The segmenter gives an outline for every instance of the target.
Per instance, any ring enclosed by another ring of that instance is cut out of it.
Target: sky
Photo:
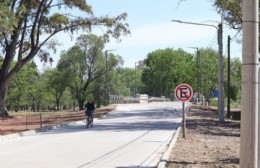
[[[210,47],[218,51],[217,36],[217,31],[214,27],[193,25],[173,22],[171,21],[172,19],[190,22],[209,24],[217,26],[221,20],[220,16],[212,5],[213,4],[212,0],[200,0],[199,2],[194,0],[186,0],[181,2],[178,0],[122,0],[90,0],[86,1],[91,5],[95,15],[98,16],[107,15],[112,17],[120,14],[126,12],[128,16],[126,21],[129,25],[131,35],[122,37],[120,43],[113,39],[105,45],[105,50],[113,50],[112,53],[116,55],[120,55],[124,60],[124,67],[135,67],[135,63],[146,58],[149,53],[159,49],[171,48],[176,49],[181,48],[190,53],[195,54],[196,50],[189,47],[205,48]],[[75,44],[75,38],[81,34],[75,35],[73,41],[68,34],[60,34],[57,36],[62,45],[57,48],[57,52],[52,54],[54,61],[52,67],[55,67],[60,57],[60,51],[67,50]],[[223,54],[227,56],[227,36],[230,35],[232,39],[236,37],[236,32],[232,30],[226,25],[223,26]],[[231,47],[231,58],[237,57],[241,59],[242,46],[234,40],[232,40]],[[41,68],[49,67],[45,65]]]

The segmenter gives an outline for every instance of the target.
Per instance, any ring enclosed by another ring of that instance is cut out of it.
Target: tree
[[[45,72],[45,74],[47,77],[47,88],[55,98],[56,100],[56,108],[58,112],[60,109],[60,100],[64,91],[65,91],[66,87],[66,83],[68,83],[68,79],[67,76],[60,71],[56,68],[56,69],[49,70]]]
[[[131,68],[119,68],[118,70],[117,68],[117,73],[118,81],[117,85],[118,89],[118,95],[129,96],[133,96],[135,92],[135,87],[137,87],[140,85],[136,86],[135,85],[135,77],[137,80],[139,85],[141,78],[141,72],[136,73],[136,77],[135,74],[135,69]]]
[[[107,58],[107,66],[105,66],[105,57],[102,51],[104,47],[104,43],[103,38],[92,34],[88,35],[81,35],[77,40],[76,45],[71,48],[68,52],[63,54],[60,61],[58,65],[58,69],[65,71],[66,76],[71,80],[68,84],[69,88],[70,88],[75,99],[77,99],[79,104],[79,109],[82,110],[85,101],[88,94],[93,94],[93,89],[92,82],[105,75],[105,71],[109,72],[112,68],[117,66],[120,62],[121,58],[117,56],[117,57],[110,53]],[[92,89],[89,89],[91,85]]]
[[[213,7],[214,5],[217,9],[217,11],[228,24],[231,28],[239,30],[243,29],[242,28],[242,6],[243,0],[214,0]],[[179,0],[179,4],[184,1],[187,1],[185,0]]]
[[[11,109],[11,111],[14,107],[16,112],[17,111],[22,108],[25,109],[26,109],[30,106],[32,106],[32,104],[30,104],[30,98],[33,96],[30,94],[34,89],[35,91],[35,84],[38,80],[39,78],[39,74],[36,67],[35,63],[32,62],[32,63],[25,65],[23,69],[17,73],[17,75],[11,83],[9,89],[8,95],[8,99],[7,101],[9,109]]]
[[[231,75],[230,73],[231,78],[230,83],[230,87],[229,91],[230,95],[230,99],[236,102],[239,100],[240,100],[241,93],[242,73],[242,65],[241,61],[237,58],[234,58],[230,60],[231,72],[230,70]],[[227,67],[226,65],[224,71],[226,77],[227,75]],[[225,78],[224,83],[227,87],[227,78]],[[226,86],[225,91],[225,95],[227,95],[227,92],[228,90]],[[225,64],[227,65],[227,61],[225,61]]]
[[[201,75],[201,81],[199,82],[202,94],[207,96],[205,97],[209,100],[210,97],[212,97],[212,93],[213,89],[217,88],[218,84],[218,71],[216,71],[218,68],[218,52],[210,48],[202,48],[198,51],[200,51],[200,59],[201,63],[200,67]],[[197,61],[197,58],[196,59]]]
[[[192,55],[188,53],[181,49],[175,50],[169,48],[162,50],[157,50],[148,54],[147,58],[145,61],[145,67],[143,71],[142,78],[145,88],[146,93],[152,96],[165,96],[169,97],[172,92],[177,85],[181,83],[188,83],[192,86],[194,86],[194,74],[192,70],[193,64]]]
[[[234,29],[242,30],[242,4],[243,0],[216,0],[214,4],[217,8],[218,13],[220,13],[223,18],[229,25],[231,27]]]
[[[86,31],[91,31],[92,27],[95,26],[105,27],[103,38],[108,41],[111,36],[118,39],[122,35],[129,34],[128,25],[124,21],[126,18],[126,12],[115,17],[98,17],[94,16],[91,6],[84,0],[36,0],[2,0],[0,6],[0,29],[1,27],[0,36],[0,45],[4,55],[4,59],[0,69],[0,115],[5,116],[9,114],[5,111],[8,88],[16,73],[19,72],[22,67],[38,54],[42,61],[53,60],[50,59],[48,51],[44,50],[44,46],[54,50],[57,43],[52,37],[57,34],[64,31],[73,33],[75,31],[82,29]],[[17,57],[16,63],[13,67],[12,64]],[[77,10],[77,12],[72,13],[73,10]]]

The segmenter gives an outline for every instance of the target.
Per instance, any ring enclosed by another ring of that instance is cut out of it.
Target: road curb
[[[157,166],[157,168],[165,168],[167,162],[170,156],[170,154],[177,141],[179,133],[181,129],[181,126],[179,126],[175,132],[170,142],[167,147],[167,148],[159,162]]]

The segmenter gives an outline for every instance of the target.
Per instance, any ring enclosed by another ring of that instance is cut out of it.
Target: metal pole
[[[218,36],[218,51],[219,55],[218,62],[218,89],[219,93],[218,98],[218,108],[219,118],[220,122],[224,122],[224,94],[223,77],[223,30],[222,23],[219,24],[218,27],[214,25],[206,24],[202,23],[186,22],[178,20],[172,20],[170,21],[181,23],[190,24],[195,25],[208,26],[216,28]]]
[[[182,102],[182,110],[183,124],[183,138],[186,138],[186,122],[185,109],[185,102]]]
[[[136,77],[136,61],[135,63],[135,84],[134,93],[134,97],[136,97],[137,91],[136,92],[137,88]]]
[[[259,106],[258,108],[259,100],[259,91],[258,87],[259,77],[258,73],[259,67],[258,56],[259,52],[258,51],[259,43],[258,39],[259,23],[259,18],[258,14],[259,10],[259,0],[247,0],[243,2],[243,35],[242,58],[242,100],[241,123],[241,129],[240,152],[240,168],[259,168],[259,149],[258,143],[259,136],[258,132]]]
[[[228,37],[228,67],[227,71],[228,75],[227,82],[227,117],[230,118],[230,43],[231,39],[229,35]]]
[[[201,81],[200,80],[200,71],[201,73],[200,64],[200,60],[199,56],[200,58],[199,52],[199,48],[197,47],[190,47],[188,48],[196,49],[196,54],[197,60],[196,58],[197,63],[197,67],[196,72],[197,70],[196,74],[197,72],[197,87],[196,87],[198,94],[197,101],[196,99],[197,104],[197,106],[200,100],[200,95],[201,91],[200,86]]]
[[[105,91],[106,95],[105,93],[106,97],[105,95],[106,105],[107,105],[109,101],[108,98],[108,87],[107,72],[107,52],[108,52],[106,49],[105,54]]]
[[[202,98],[202,105],[204,105],[204,104],[203,101],[204,103],[203,99],[204,95],[203,96],[203,91],[202,76],[201,65],[202,61],[201,63],[201,58],[199,48],[197,48],[197,55],[199,62],[199,85],[200,85],[199,89],[200,93],[202,96],[201,100]]]
[[[218,89],[219,93],[218,98],[218,106],[219,120],[220,122],[224,122],[224,112],[225,114],[224,107],[224,94],[223,77],[223,29],[222,24],[221,22],[218,26],[218,34],[219,50],[218,67]]]
[[[110,50],[105,50],[105,90],[106,94],[105,92],[106,96],[105,97],[106,105],[109,104],[109,94],[108,79],[108,72],[107,74],[108,68],[107,70],[108,66],[108,51],[113,51],[117,49],[112,49]]]
[[[200,93],[201,95],[200,88],[200,83],[199,85],[200,81],[200,77],[198,76],[200,76],[199,72],[200,74],[199,67],[199,61],[198,52],[198,48],[195,49],[197,49],[196,53],[197,57],[197,83],[198,97],[198,102],[200,102]]]

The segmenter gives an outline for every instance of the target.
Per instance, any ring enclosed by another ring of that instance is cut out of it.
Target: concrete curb
[[[167,162],[170,156],[170,154],[177,141],[179,133],[181,129],[181,126],[179,126],[175,132],[174,135],[171,140],[169,144],[168,143],[168,147],[164,153],[157,166],[157,168],[165,168]]]

